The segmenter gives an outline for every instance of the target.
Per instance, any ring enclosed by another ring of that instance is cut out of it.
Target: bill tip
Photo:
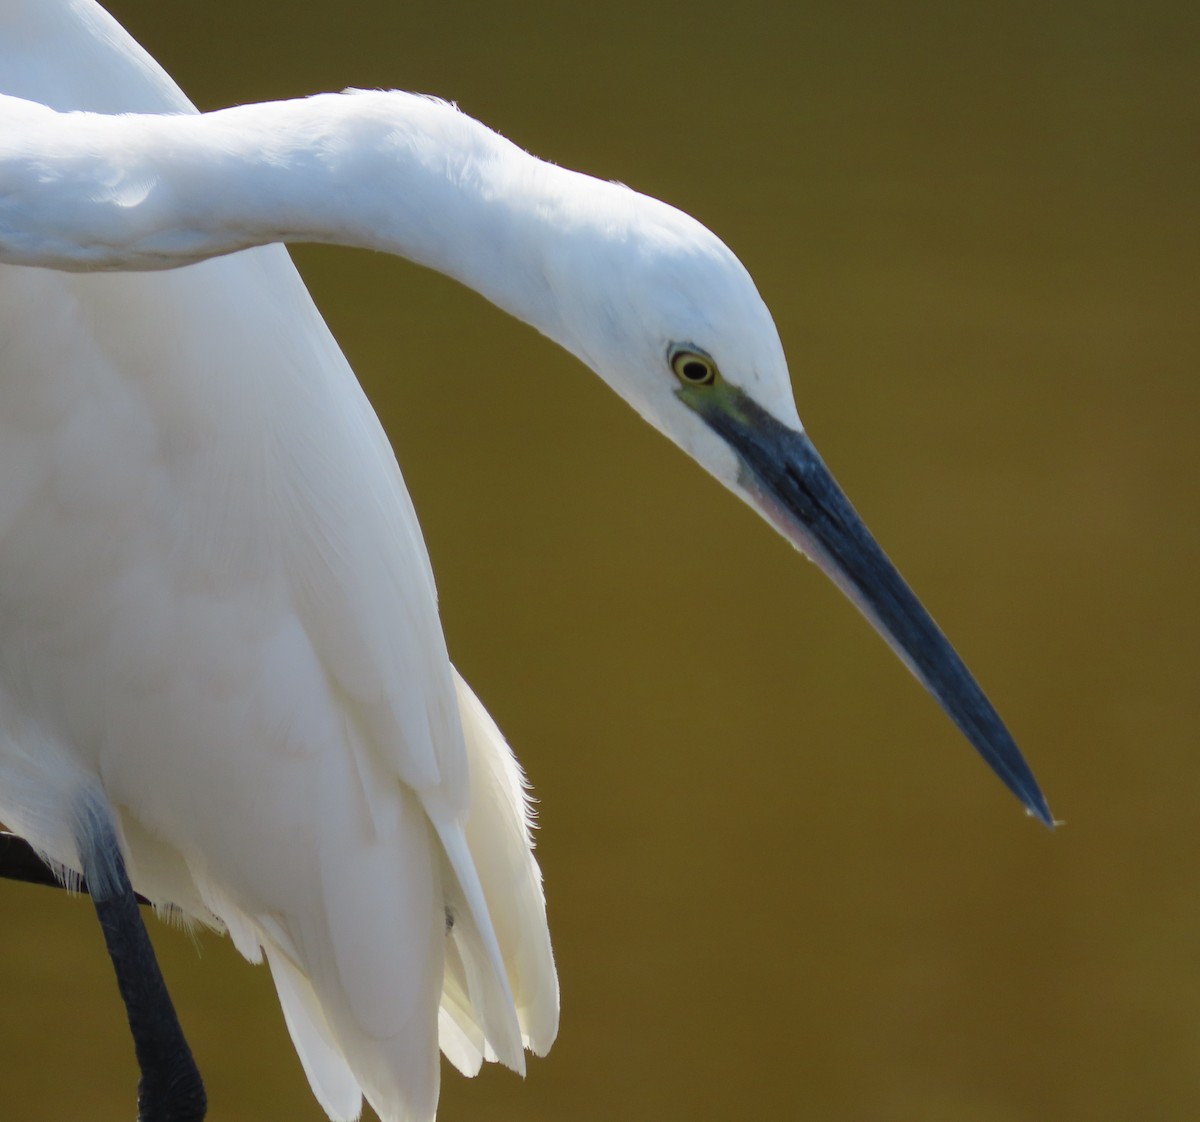
[[[1027,816],[1035,819],[1051,831],[1065,824],[1064,820],[1054,818],[1043,798],[1026,802],[1025,812]]]

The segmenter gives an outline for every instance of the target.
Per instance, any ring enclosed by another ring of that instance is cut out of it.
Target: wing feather
[[[0,423],[12,456],[31,431],[39,443],[21,454],[0,514],[22,529],[5,539],[9,595],[31,630],[9,641],[25,663],[1,683],[10,730],[58,705],[67,735],[75,765],[94,768],[125,823],[132,868],[161,903],[180,903],[197,918],[226,929],[248,959],[266,950],[287,1022],[315,1092],[332,1119],[353,1117],[360,1088],[387,1122],[428,1122],[438,1097],[437,1040],[460,1069],[472,1073],[486,1057],[523,1069],[522,1045],[544,1052],[557,1029],[558,991],[521,775],[500,733],[450,666],[439,621],[433,575],[412,505],[385,434],[283,248],[266,247],[167,274],[67,277],[36,270],[4,270],[6,309],[38,308],[3,334],[7,387]],[[99,7],[76,0],[47,0],[22,7],[23,41],[0,44],[0,90],[65,109],[194,112],[168,76]],[[41,846],[61,864],[75,859],[49,822]],[[38,766],[29,755],[0,748],[0,767]],[[97,565],[78,548],[85,534],[105,547]]]

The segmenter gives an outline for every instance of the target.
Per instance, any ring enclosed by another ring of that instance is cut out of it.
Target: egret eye
[[[704,386],[712,384],[716,378],[717,372],[715,363],[708,357],[694,351],[681,349],[675,352],[670,359],[673,372],[683,384],[693,386]]]

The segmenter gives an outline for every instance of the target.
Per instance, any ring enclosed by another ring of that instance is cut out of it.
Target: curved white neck
[[[552,337],[566,343],[551,292],[558,244],[576,232],[597,232],[595,201],[602,213],[616,187],[541,162],[446,103],[409,93],[348,93],[240,107],[202,115],[116,116],[56,112],[32,103],[0,96],[0,262],[75,270],[147,270],[171,268],[269,242],[315,241],[389,251],[449,274]]]

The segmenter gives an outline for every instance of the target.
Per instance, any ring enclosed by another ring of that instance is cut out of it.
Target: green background
[[[692,1120],[797,1117],[849,1122],[1181,1119],[1200,1116],[1200,762],[1197,750],[1196,442],[1200,342],[1200,20],[1194,5],[1085,3],[481,3],[113,0],[112,9],[203,108],[359,85],[437,92],[544,157],[661,195],[711,225],[745,261],[777,317],[807,427],[869,524],[972,666],[1017,735],[1066,827],[1052,835],[1029,821],[884,646],[824,579],[565,354],[455,284],[396,260],[349,250],[300,248],[295,257],[389,430],[421,516],[438,577],[451,654],[514,743],[540,798],[539,844],[563,989],[562,1036],[525,1082],[496,1069],[469,1083],[447,1069],[441,1119]],[[130,1119],[136,1071],[100,936],[87,903],[40,889],[0,884],[0,1116],[25,1121]],[[212,1121],[319,1120],[264,971],[242,963],[226,940],[152,930],[210,1091]]]

